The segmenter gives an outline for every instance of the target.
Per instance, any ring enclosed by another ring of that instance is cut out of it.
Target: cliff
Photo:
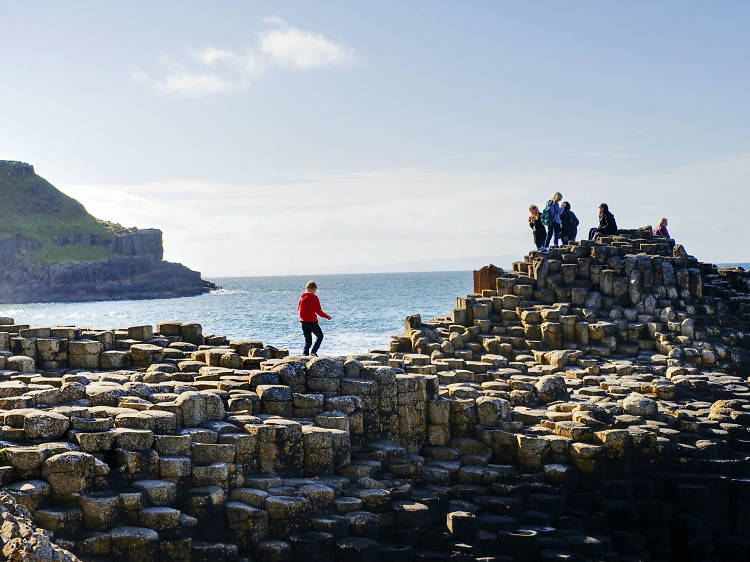
[[[196,295],[215,287],[201,279],[200,273],[179,264],[163,261],[162,231],[155,229],[127,228],[95,218],[76,200],[67,196],[35,173],[33,166],[23,162],[0,160],[0,259],[3,264],[0,274],[0,302],[29,302],[74,301],[143,298],[161,298]]]

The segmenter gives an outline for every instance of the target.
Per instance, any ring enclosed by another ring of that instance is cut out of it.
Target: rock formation
[[[28,509],[23,505],[16,502],[12,494],[5,492],[0,492],[0,534],[0,553],[4,561],[11,562],[47,561],[54,562],[81,562],[78,558],[53,543],[50,539],[50,533],[37,527],[34,522]]]
[[[393,337],[389,349],[340,358],[289,356],[286,350],[202,333],[198,323],[171,322],[113,330],[23,326],[2,318],[0,328],[0,445],[0,486],[31,512],[37,525],[53,533],[56,544],[85,560],[429,561],[448,560],[746,560],[750,555],[750,490],[749,275],[739,269],[723,270],[700,262],[643,229],[528,256],[508,273],[491,267],[477,272],[475,293],[460,299],[449,317],[425,321],[418,316],[406,317],[404,333]]]
[[[100,221],[89,215],[80,203],[66,196],[35,174],[33,166],[22,162],[0,161],[0,198],[3,204],[0,218],[0,303],[71,301],[192,296],[216,287],[202,280],[199,273],[180,264],[163,261],[162,232],[157,229],[130,229]]]

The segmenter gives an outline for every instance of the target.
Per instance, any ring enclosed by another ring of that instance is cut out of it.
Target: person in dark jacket
[[[593,240],[597,234],[606,235],[610,235],[617,234],[618,230],[614,215],[610,212],[606,203],[602,203],[599,207],[599,227],[593,228],[589,231],[589,239]]]
[[[541,220],[541,215],[537,205],[532,205],[529,207],[530,215],[528,219],[529,225],[532,230],[535,244],[537,249],[541,249],[545,243],[547,234],[546,229]]]
[[[569,202],[566,201],[561,204],[562,209],[561,218],[561,233],[562,243],[565,245],[576,240],[579,221],[574,213],[573,213]]]

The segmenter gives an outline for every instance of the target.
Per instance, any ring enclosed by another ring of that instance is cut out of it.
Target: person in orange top
[[[301,296],[298,305],[298,311],[305,341],[305,346],[303,355],[311,355],[316,357],[324,336],[318,322],[318,316],[326,318],[330,320],[331,316],[322,311],[319,299],[316,295],[317,287],[315,281],[309,281],[306,286],[306,290]],[[317,337],[311,351],[312,337],[313,334]]]

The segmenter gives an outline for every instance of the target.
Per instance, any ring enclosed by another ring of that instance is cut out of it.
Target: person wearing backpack
[[[547,233],[546,229],[541,220],[541,215],[537,205],[532,204],[529,208],[530,214],[528,219],[529,225],[533,232],[534,241],[537,249],[543,248],[546,239]]]
[[[573,213],[569,202],[566,201],[561,204],[562,209],[561,220],[561,236],[563,245],[565,245],[576,240],[579,221],[574,213]]]
[[[554,247],[558,247],[561,230],[561,215],[562,211],[559,203],[562,199],[562,193],[556,192],[552,197],[552,199],[548,201],[542,214],[542,222],[548,229],[544,247],[548,249],[554,236]]]

